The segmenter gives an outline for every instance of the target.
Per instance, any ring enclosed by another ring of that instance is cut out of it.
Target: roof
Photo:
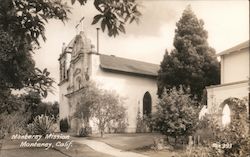
[[[158,71],[160,68],[160,66],[159,65],[145,62],[134,60],[118,57],[111,55],[105,55],[101,54],[100,57],[100,67],[104,69],[113,71],[129,73],[143,75],[152,76],[156,76],[158,75]]]
[[[229,54],[233,52],[237,52],[243,49],[248,48],[249,48],[249,41],[250,40],[246,41],[235,46],[224,51],[223,51],[216,55],[221,56],[227,54]]]

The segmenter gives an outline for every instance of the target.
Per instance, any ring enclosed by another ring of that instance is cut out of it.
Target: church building
[[[60,114],[60,119],[64,118],[68,118],[70,125],[76,125],[73,124],[75,108],[80,101],[82,90],[88,81],[92,81],[99,85],[99,87],[103,89],[116,91],[121,97],[125,98],[124,107],[126,108],[128,124],[126,132],[136,132],[136,119],[139,112],[141,115],[154,112],[157,99],[157,73],[160,67],[158,65],[131,59],[123,58],[112,55],[108,55],[97,52],[94,51],[94,47],[84,33],[81,31],[78,35],[77,34],[67,46],[63,46],[61,54],[59,58],[60,70],[59,94]]]

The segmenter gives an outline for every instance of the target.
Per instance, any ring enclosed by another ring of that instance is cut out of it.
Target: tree
[[[85,125],[83,126],[87,126],[90,118],[91,118],[92,114],[91,113],[91,107],[96,103],[98,103],[98,98],[100,97],[101,93],[101,91],[92,83],[88,83],[85,88],[82,95],[81,94],[81,99],[80,103],[76,106],[76,110],[74,114],[74,118],[75,117],[81,120],[81,124],[82,123]]]
[[[20,97],[14,96],[12,97],[17,97],[15,98],[22,102],[22,108],[24,108],[23,112],[29,114],[30,116],[29,122],[33,122],[34,118],[40,115],[44,115],[48,116],[52,118],[56,121],[59,113],[59,106],[58,102],[53,102],[55,103],[49,102],[42,102],[42,98],[38,92],[32,91],[28,91],[30,92],[21,95]]]
[[[102,138],[105,132],[105,129],[109,129],[109,126],[111,126],[118,129],[120,127],[121,123],[125,121],[126,114],[125,110],[126,110],[122,105],[122,99],[115,93],[97,88],[94,84],[91,83],[86,86],[84,91],[82,95],[81,102],[76,108],[74,116],[82,120],[82,121],[85,125],[83,126],[88,126],[88,123],[91,118],[97,125],[101,135]]]
[[[119,35],[119,32],[125,33],[125,27],[124,27],[127,22],[131,23],[135,21],[138,23],[139,22],[139,18],[141,15],[140,11],[138,10],[139,4],[135,1],[137,0],[94,0],[94,3],[93,3],[95,7],[99,13],[95,16],[94,16],[92,24],[97,24],[99,20],[100,22],[102,31],[104,32],[106,27],[108,30],[108,35],[110,36],[114,36]],[[86,4],[88,0],[78,0],[78,2],[82,5]],[[74,4],[76,0],[71,0],[72,4]]]
[[[161,97],[163,93],[164,88],[169,89],[182,85],[185,87],[190,87],[192,96],[196,96],[200,100],[201,100],[203,89],[204,91],[205,86],[211,85],[218,84],[220,79],[219,70],[219,63],[216,58],[215,51],[214,49],[210,47],[207,41],[208,35],[207,31],[203,29],[204,23],[202,20],[198,20],[196,16],[189,5],[184,11],[181,18],[176,25],[177,27],[175,31],[174,44],[174,48],[169,55],[167,50],[166,51],[158,73],[158,96]]]
[[[96,124],[97,124],[101,134],[101,137],[103,137],[105,130],[110,123],[113,123],[113,125],[120,120],[124,120],[125,116],[125,110],[126,110],[122,105],[119,99],[119,96],[116,95],[107,91],[105,91],[100,95],[99,100],[99,102],[94,104],[95,105],[91,106],[91,111],[94,117],[97,119]]]
[[[157,111],[153,116],[154,123],[155,127],[154,128],[159,131],[165,135],[172,137],[176,139],[181,136],[187,136],[192,134],[196,128],[196,125],[198,121],[198,110],[197,106],[197,102],[193,100],[190,98],[190,94],[186,94],[181,86],[179,89],[174,88],[164,92],[157,106]]]
[[[0,0],[1,5],[0,8],[0,89],[5,90],[14,89],[31,88],[36,90],[42,94],[42,96],[46,97],[48,91],[52,92],[51,87],[54,81],[49,77],[49,73],[46,68],[42,71],[35,67],[35,63],[32,57],[31,52],[40,47],[39,38],[46,40],[45,33],[45,24],[50,19],[58,19],[64,22],[68,19],[68,13],[70,13],[70,9],[68,5],[60,0]],[[110,36],[116,36],[121,32],[125,33],[125,29],[124,26],[128,20],[130,23],[139,20],[140,13],[138,10],[138,4],[133,0],[120,0],[122,1],[112,0],[107,1],[99,0],[94,0],[94,7],[101,13],[94,17],[92,24],[95,24],[99,21],[101,21],[101,27],[103,31],[107,28]],[[86,4],[88,0],[77,0],[82,5]],[[72,0],[71,3],[74,4],[76,0]]]
[[[0,86],[2,90],[29,88],[37,90],[42,96],[47,97],[47,91],[51,91],[51,86],[54,81],[49,76],[50,73],[46,70],[48,69],[40,70],[35,67],[35,63],[32,57],[32,52],[40,46],[38,40],[41,36],[44,41],[46,38],[44,34],[45,32],[45,28],[44,26],[48,19],[53,19],[51,18],[59,19],[63,21],[67,18],[68,7],[58,1],[19,0],[0,0],[1,5],[0,8],[0,65]]]

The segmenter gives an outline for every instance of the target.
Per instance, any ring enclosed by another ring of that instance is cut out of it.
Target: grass
[[[104,142],[107,144],[108,144],[113,147],[126,151],[134,150],[146,146],[152,145],[155,137],[164,137],[163,135],[156,133],[129,133],[127,134],[105,134],[103,138],[96,136],[88,137],[88,139],[96,140]]]
[[[88,137],[88,139],[96,140],[104,142],[109,145],[116,148],[126,151],[132,151],[137,153],[146,155],[150,157],[178,157],[185,153],[186,152],[182,149],[174,150],[173,151],[169,150],[156,151],[152,149],[151,149],[154,143],[154,138],[158,138],[165,137],[165,136],[158,133],[133,133],[129,134],[106,134],[103,138],[96,136]]]

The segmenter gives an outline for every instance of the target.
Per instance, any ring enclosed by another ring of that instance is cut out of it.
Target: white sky
[[[122,34],[115,38],[111,37],[100,31],[100,53],[111,54],[122,57],[140,60],[158,64],[162,61],[166,47],[169,51],[173,48],[173,42],[175,26],[181,16],[183,11],[188,4],[191,4],[193,10],[199,19],[203,19],[205,24],[205,28],[208,32],[208,41],[211,47],[215,48],[217,53],[249,39],[249,2],[246,0],[238,0],[202,1],[174,0],[141,0],[139,2],[144,6],[140,9],[143,14],[139,25],[135,24],[127,25],[126,30],[126,34]],[[92,19],[97,12],[93,5],[93,1],[90,0],[85,6],[80,6],[76,4],[72,6],[72,14],[70,14],[70,20],[64,24],[60,21],[52,20],[46,25],[46,34],[47,40],[44,44],[41,40],[41,49],[38,50],[34,56],[36,63],[39,68],[47,68],[51,72],[51,76],[56,80],[54,95],[50,94],[46,100],[47,101],[58,101],[59,98],[58,93],[59,67],[58,58],[61,51],[63,42],[68,43],[76,34],[75,26],[82,17],[85,17],[83,24],[84,31],[96,47],[96,29],[100,25],[91,25]]]

